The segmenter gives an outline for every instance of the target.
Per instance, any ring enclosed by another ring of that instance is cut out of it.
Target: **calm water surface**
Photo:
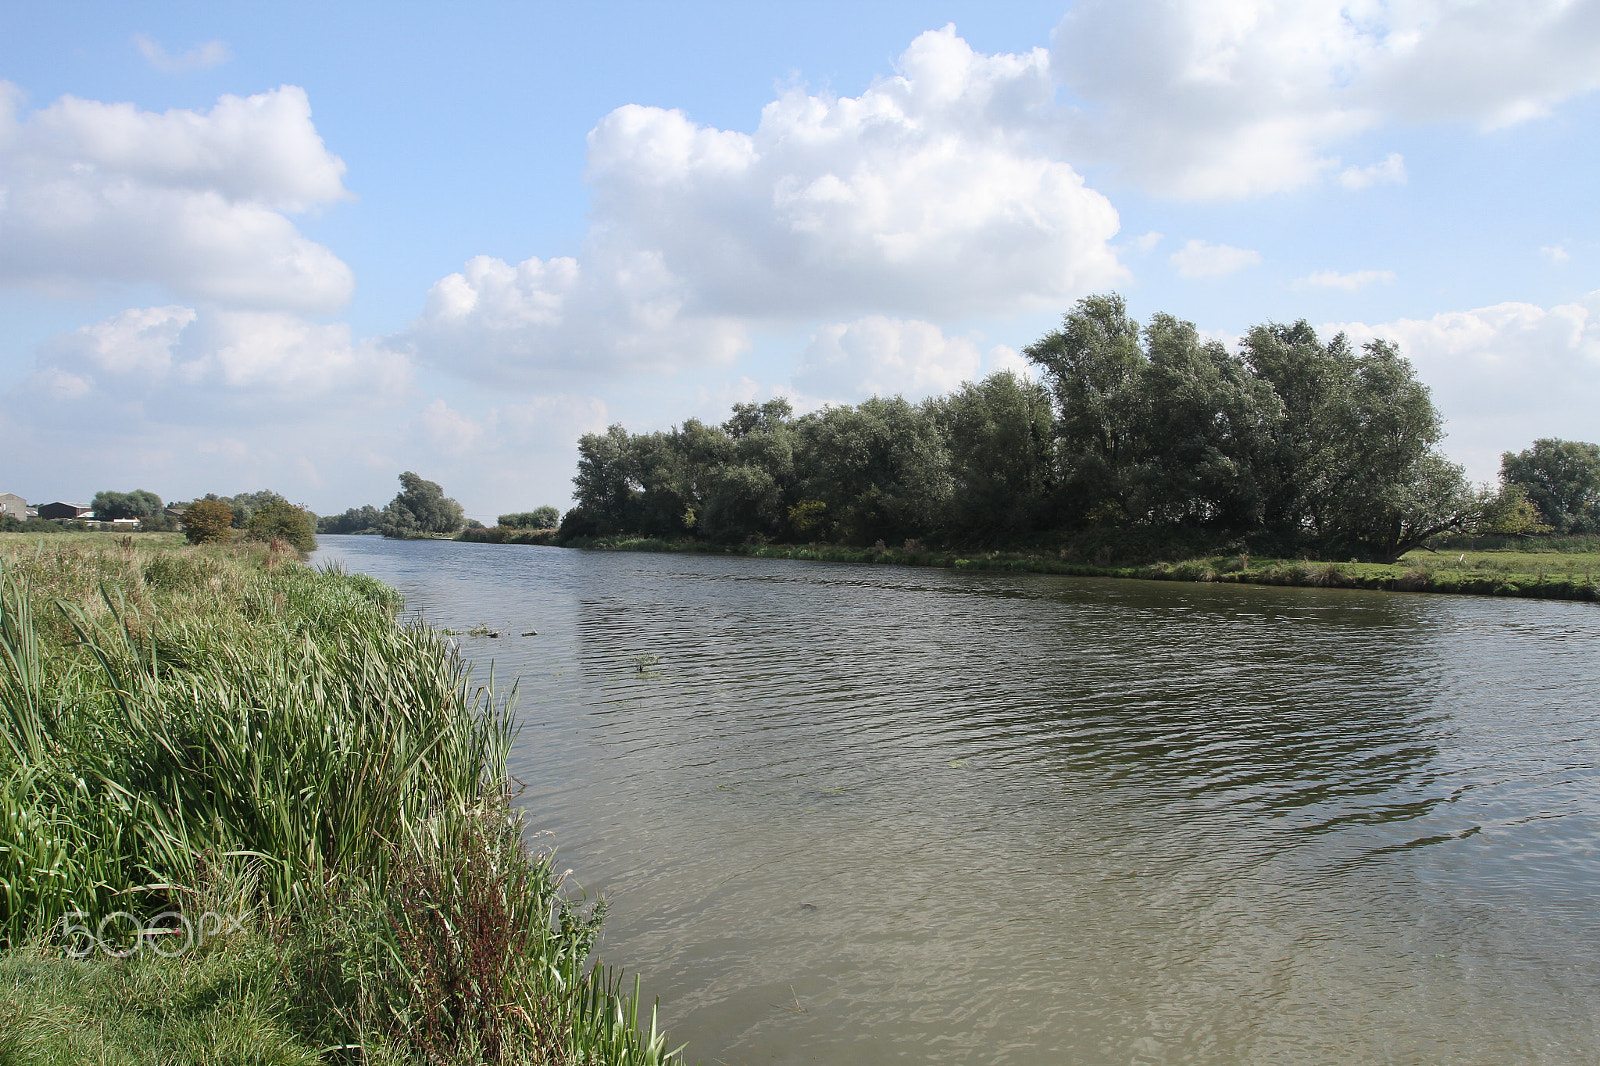
[[[323,536],[320,555],[396,585],[429,621],[460,631],[485,622],[506,636],[460,639],[480,678],[519,683],[522,730],[514,761],[530,814],[586,889],[612,901],[601,954],[643,975],[676,1039],[703,1063],[1600,1063],[1600,608],[1587,604],[1139,582]]]

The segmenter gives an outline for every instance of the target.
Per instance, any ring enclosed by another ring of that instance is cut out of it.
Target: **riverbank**
[[[1600,553],[1487,551],[1437,552],[1412,551],[1395,564],[1316,561],[1229,555],[1127,566],[1094,565],[1036,552],[975,552],[936,551],[915,547],[856,548],[847,546],[758,544],[716,545],[696,541],[614,537],[570,540],[565,546],[587,550],[681,552],[865,564],[885,564],[973,570],[1031,572],[1087,577],[1350,588],[1390,591],[1447,593],[1593,601],[1600,598],[1593,576],[1600,571]]]
[[[0,535],[0,1057],[9,1065],[111,1060],[120,1063],[661,1063],[675,1061],[615,972],[590,959],[605,906],[570,894],[550,861],[525,848],[523,819],[508,794],[507,755],[515,727],[510,706],[471,682],[451,640],[423,623],[399,621],[400,595],[369,576],[305,567],[296,554],[267,544],[189,547],[172,534],[30,536]]]

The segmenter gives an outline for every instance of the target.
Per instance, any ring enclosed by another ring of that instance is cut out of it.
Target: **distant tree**
[[[560,514],[557,508],[548,505],[535,508],[532,511],[500,515],[497,520],[499,525],[520,529],[554,529],[559,525]]]
[[[1125,521],[1131,473],[1142,447],[1141,390],[1148,361],[1141,344],[1140,324],[1127,313],[1125,298],[1113,293],[1084,297],[1063,318],[1062,325],[1023,350],[1023,355],[1040,368],[1054,398],[1057,415],[1056,431],[1061,447],[1063,495],[1069,521]]]
[[[218,499],[208,497],[194,502],[183,514],[181,522],[185,536],[190,543],[197,544],[228,540],[234,515],[229,506]]]
[[[246,529],[246,536],[251,540],[262,542],[281,540],[290,544],[304,554],[316,549],[315,531],[317,518],[305,508],[282,502],[273,502],[253,512]]]
[[[1257,477],[1263,499],[1263,524],[1286,546],[1303,546],[1330,556],[1391,561],[1435,535],[1472,528],[1482,511],[1482,497],[1468,485],[1463,470],[1439,453],[1443,425],[1428,388],[1416,379],[1412,365],[1387,341],[1372,341],[1356,352],[1342,333],[1322,344],[1306,321],[1291,325],[1269,324],[1253,328],[1244,339],[1244,356],[1253,373],[1270,384],[1283,404],[1283,417],[1267,427]]]
[[[603,434],[587,433],[579,439],[577,472],[573,479],[579,515],[569,511],[561,528],[564,535],[602,535],[638,529],[635,514],[640,493],[636,486],[633,442],[624,426],[615,423]]]
[[[943,523],[954,486],[949,455],[933,407],[896,396],[888,399],[874,397],[855,406],[828,407],[796,421],[794,429],[794,497],[822,501],[836,535],[850,542],[869,544],[880,538],[888,543],[926,536],[938,530]]]
[[[1534,441],[1532,447],[1519,453],[1505,452],[1502,456],[1501,480],[1504,484],[1522,486],[1543,522],[1557,533],[1600,533],[1600,444],[1548,438]]]
[[[1050,392],[1042,385],[1008,372],[998,372],[978,383],[967,383],[950,395],[932,401],[934,416],[948,444],[953,487],[948,517],[951,532],[960,538],[983,540],[1031,531],[1041,525],[1055,482],[1055,437]],[[791,513],[791,523],[798,530],[803,521],[815,521],[809,514]]]
[[[127,519],[141,519],[160,514],[164,508],[161,499],[153,493],[142,489],[137,489],[130,492],[102,491],[97,493],[93,499],[91,506],[97,519],[104,520]]]
[[[1490,534],[1527,536],[1551,532],[1551,527],[1542,522],[1540,513],[1523,485],[1512,482],[1503,482],[1497,494],[1486,489],[1483,493],[1483,502],[1476,532]]]
[[[61,532],[64,527],[56,521],[40,519],[35,517],[20,520],[9,514],[0,514],[0,532],[51,533]]]
[[[379,528],[382,520],[382,513],[375,507],[369,504],[358,508],[351,508],[339,515],[323,516],[318,519],[317,532],[332,534],[351,534]]]
[[[208,496],[208,498],[219,499],[230,507],[234,515],[233,528],[246,529],[251,518],[257,511],[274,504],[289,504],[285,497],[271,490],[261,490],[253,493],[241,493],[232,497],[222,497]]]
[[[164,509],[160,512],[140,519],[138,526],[139,532],[172,532],[177,531],[181,528],[178,519],[174,517]]]
[[[383,511],[380,528],[385,536],[402,539],[453,533],[462,528],[464,518],[462,506],[453,499],[445,497],[440,486],[409,471],[398,476],[403,488]]]

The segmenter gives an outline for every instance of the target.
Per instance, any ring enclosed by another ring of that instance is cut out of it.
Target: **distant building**
[[[38,509],[38,517],[45,519],[58,520],[62,519],[71,520],[88,517],[92,517],[92,509],[88,504],[56,502],[41,505]]]
[[[10,493],[0,493],[0,515],[11,517],[24,522],[29,516],[29,510],[23,497]]]

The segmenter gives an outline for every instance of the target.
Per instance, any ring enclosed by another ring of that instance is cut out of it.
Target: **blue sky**
[[[787,394],[802,409],[896,390],[917,397],[1007,366],[1081,294],[1117,288],[1140,317],[1170,311],[1225,339],[1270,318],[1399,341],[1450,423],[1446,449],[1480,480],[1536,436],[1600,439],[1600,233],[1596,223],[1600,2],[1105,0],[1078,4],[537,5],[57,4],[10,11],[0,51],[0,227],[0,488],[38,501],[144,486],[170,499],[271,487],[322,512],[389,499],[402,468],[436,479],[478,516],[568,500],[576,436],[618,420],[635,431],[724,414],[730,402]]]

